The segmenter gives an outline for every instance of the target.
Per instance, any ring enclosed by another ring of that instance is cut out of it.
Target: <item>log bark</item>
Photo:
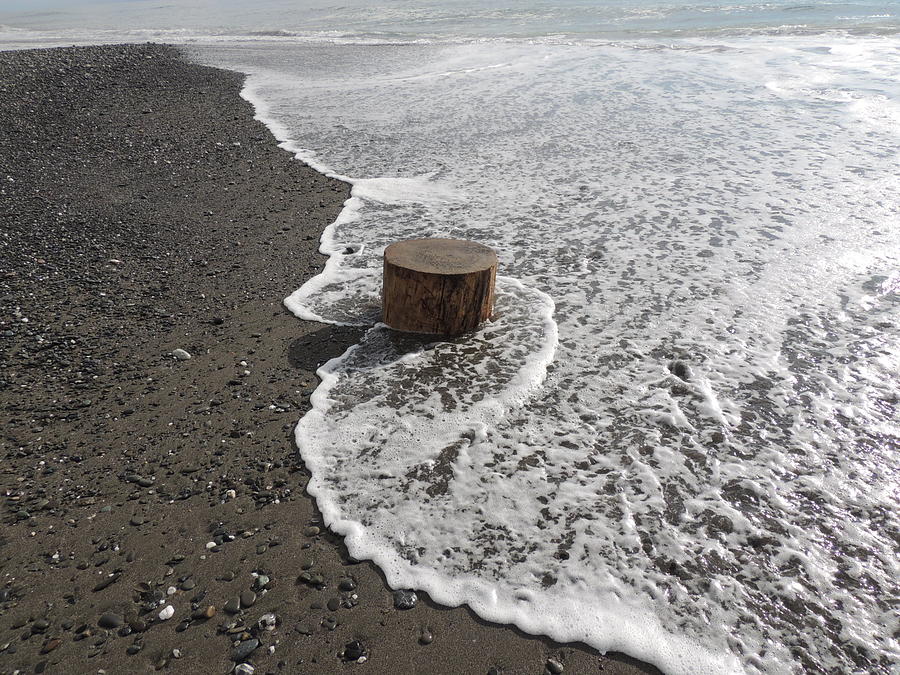
[[[395,330],[449,336],[460,335],[473,330],[490,317],[493,310],[495,281],[498,262],[496,253],[488,247],[471,241],[433,238],[402,241],[388,246],[384,254],[383,291],[383,322]]]

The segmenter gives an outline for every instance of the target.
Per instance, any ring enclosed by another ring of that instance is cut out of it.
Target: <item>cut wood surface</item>
[[[383,322],[392,328],[403,331],[452,336],[472,331],[491,316],[494,299],[494,287],[498,262],[496,253],[488,247],[472,241],[431,238],[402,241],[388,246],[384,254],[383,300]]]

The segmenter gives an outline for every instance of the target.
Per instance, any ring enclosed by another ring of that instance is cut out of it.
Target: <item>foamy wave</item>
[[[895,134],[865,117],[896,101],[899,66],[890,38],[823,37],[691,39],[666,46],[650,39],[615,46],[607,42],[487,41],[371,52],[355,46],[292,47],[280,56],[304,65],[294,71],[266,61],[251,63],[248,87],[264,100],[284,147],[333,174],[391,180],[357,185],[343,213],[322,238],[327,271],[286,301],[296,313],[312,318],[369,325],[378,320],[380,253],[390,241],[418,236],[451,236],[481,240],[501,252],[501,269],[523,285],[503,280],[498,319],[477,336],[429,346],[375,327],[364,343],[325,370],[313,413],[298,426],[298,441],[313,472],[312,488],[331,525],[347,535],[353,553],[381,564],[391,585],[426,589],[443,603],[468,602],[482,617],[650,660],[666,670],[791,672],[809,664],[837,670],[884,670],[900,653],[885,617],[900,574],[895,547],[882,533],[897,528],[894,500],[900,484],[887,450],[900,442],[897,327],[897,262]],[[548,331],[541,317],[548,307],[535,288],[553,295],[558,333],[554,357],[541,368]],[[808,623],[810,616],[829,616],[841,624]]]

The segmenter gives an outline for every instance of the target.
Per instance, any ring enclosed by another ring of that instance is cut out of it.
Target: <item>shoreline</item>
[[[321,175],[284,152],[241,95],[243,74],[191,64],[180,49],[144,44],[0,52],[0,182],[0,256],[9,263],[0,275],[0,290],[6,307],[0,328],[0,420],[3,430],[3,528],[0,532],[0,672],[230,672],[237,663],[253,664],[256,672],[342,672],[356,668],[395,673],[541,673],[552,659],[571,673],[660,672],[636,661],[486,623],[465,608],[441,608],[420,592],[416,607],[400,611],[375,565],[349,559],[340,537],[327,531],[305,487],[309,477],[293,441],[293,428],[308,408],[318,366],[358,341],[360,330],[301,321],[284,309],[281,299],[323,268],[317,240],[350,195],[348,185]],[[192,356],[182,361],[171,354],[180,348]]]

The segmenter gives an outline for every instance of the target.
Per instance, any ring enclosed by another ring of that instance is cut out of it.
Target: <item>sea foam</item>
[[[297,427],[297,443],[313,475],[310,486],[330,527],[346,535],[352,555],[377,561],[392,586],[425,589],[442,603],[469,605],[486,619],[643,658],[670,672],[795,671],[812,668],[887,672],[900,655],[888,599],[897,593],[898,475],[891,456],[898,443],[898,251],[895,129],[866,105],[890,109],[898,99],[899,56],[889,40],[831,37],[766,37],[659,45],[489,43],[389,46],[324,45],[207,52],[211,60],[250,72],[246,93],[287,150],[354,187],[343,212],[321,239],[327,268],[285,301],[299,317],[372,326],[361,343],[323,368],[311,411]],[[440,342],[398,336],[377,323],[381,252],[394,239],[457,235],[495,246],[501,259],[497,318],[473,336]]]

